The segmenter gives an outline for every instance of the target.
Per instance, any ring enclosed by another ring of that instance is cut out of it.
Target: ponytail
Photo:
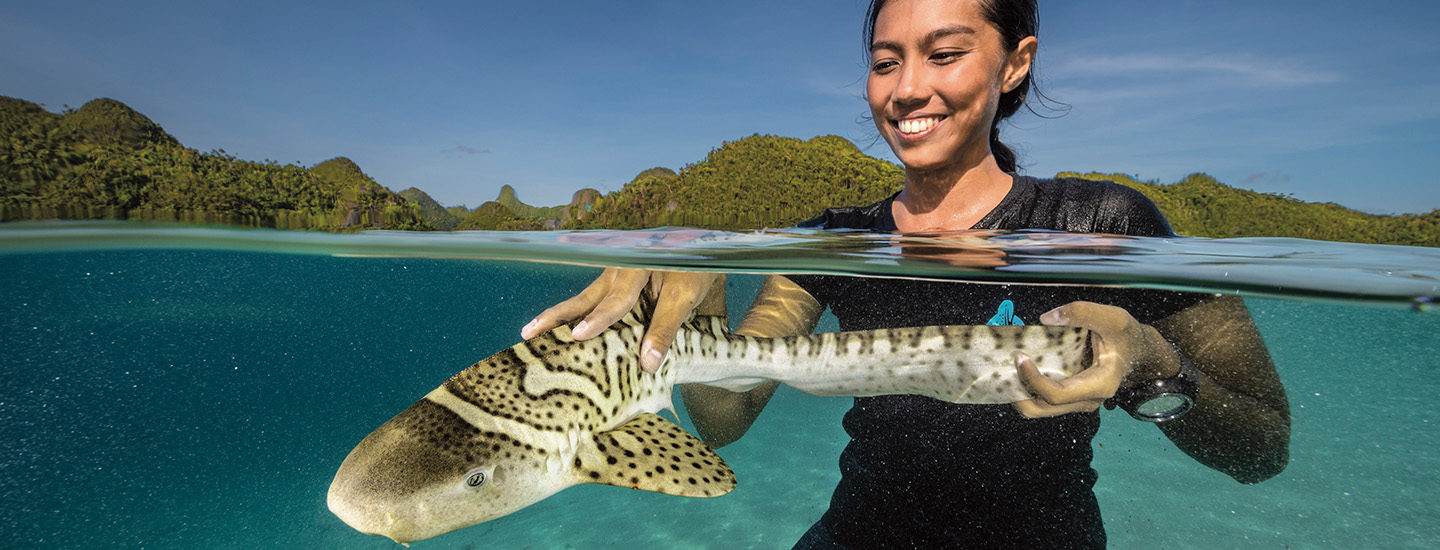
[[[999,31],[1007,53],[1017,49],[1021,40],[1031,36],[1038,36],[1038,0],[989,0],[982,2],[982,13]],[[995,117],[992,121],[989,140],[991,152],[1000,168],[1005,172],[1014,173],[1018,171],[1018,158],[1015,152],[999,140],[1000,123],[1012,116],[1027,104],[1027,98],[1034,81],[1034,67],[1014,89],[1001,95]]]
[[[1009,173],[1014,173],[1018,172],[1018,159],[1016,153],[999,139],[999,124],[1001,117],[997,114],[996,120],[992,125],[990,133],[989,144],[992,155],[1002,171]]]

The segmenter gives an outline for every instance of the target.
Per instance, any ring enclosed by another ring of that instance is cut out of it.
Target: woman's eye
[[[893,61],[882,61],[874,64],[872,67],[872,72],[882,73],[887,72],[899,64]]]
[[[957,60],[964,55],[964,52],[938,52],[931,55],[931,60],[940,63],[948,63]]]

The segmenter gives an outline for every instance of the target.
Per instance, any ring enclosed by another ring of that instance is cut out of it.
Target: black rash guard
[[[1106,539],[1094,492],[1091,440],[1099,426],[1099,413],[1079,413],[1039,419],[1024,419],[1009,405],[954,405],[923,396],[899,395],[857,398],[842,422],[851,439],[839,460],[842,477],[827,512],[796,548],[1104,548]],[[1119,306],[1147,324],[1195,304],[1207,295],[1132,289],[981,284],[830,276],[801,275],[790,277],[836,315],[842,331],[915,326],[985,324],[995,319],[1036,325],[1042,312],[1081,299]],[[1173,232],[1154,204],[1138,192],[1117,184],[1079,179],[1043,180],[1016,175],[1011,191],[975,228],[1002,230],[1036,229],[1143,236],[1173,236]],[[859,229],[888,233],[896,231],[891,198],[866,207],[832,209],[798,227]]]

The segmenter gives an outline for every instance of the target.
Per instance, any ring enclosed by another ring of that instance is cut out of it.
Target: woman
[[[810,333],[825,306],[837,315],[844,330],[940,324],[981,324],[1001,318],[1089,328],[1095,336],[1096,365],[1059,383],[1046,379],[1026,357],[1016,361],[1022,379],[1037,397],[1011,406],[958,406],[919,396],[858,397],[843,423],[851,439],[841,458],[842,479],[828,510],[795,548],[964,547],[1104,547],[1105,537],[1095,497],[1090,442],[1099,425],[1098,408],[1113,396],[1154,380],[1190,379],[1198,388],[1192,411],[1157,425],[1183,452],[1245,484],[1275,476],[1288,461],[1289,414],[1282,386],[1250,316],[1239,298],[1138,290],[981,285],[817,276],[771,276],[737,331],[762,337]],[[866,92],[874,124],[905,167],[904,189],[894,197],[863,208],[834,208],[801,226],[905,233],[973,229],[1041,229],[1153,236],[1173,234],[1155,206],[1138,193],[1118,185],[1080,180],[1040,180],[1016,175],[1015,155],[998,140],[998,124],[1024,106],[1037,47],[1035,0],[875,0],[865,25],[871,60]],[[656,369],[678,326],[692,311],[714,309],[722,300],[702,300],[719,277],[712,274],[651,272],[611,269],[579,295],[542,313],[521,332],[527,337],[584,315],[574,332],[578,338],[592,337],[623,315],[647,287],[659,302],[642,350],[642,363]],[[706,442],[718,447],[740,438],[775,391],[773,382],[742,394],[704,386],[682,387],[687,410]]]

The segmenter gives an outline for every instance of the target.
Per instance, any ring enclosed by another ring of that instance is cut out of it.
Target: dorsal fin
[[[643,413],[615,430],[594,434],[593,446],[594,458],[583,461],[577,459],[577,473],[583,482],[611,485],[686,497],[713,497],[729,493],[736,485],[735,474],[716,453],[704,443],[677,425],[656,414]]]

